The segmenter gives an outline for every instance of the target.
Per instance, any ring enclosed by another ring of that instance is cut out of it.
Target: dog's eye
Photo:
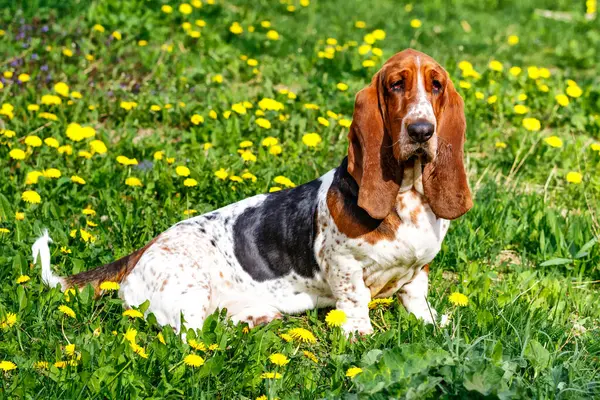
[[[401,79],[392,84],[391,86],[391,90],[394,91],[399,91],[404,90],[404,81],[405,80]]]
[[[433,87],[433,90],[432,90],[434,94],[438,94],[441,93],[442,89],[442,85],[440,81],[434,79],[432,83]]]

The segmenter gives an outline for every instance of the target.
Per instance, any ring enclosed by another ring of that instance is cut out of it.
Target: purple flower
[[[42,71],[46,71],[48,70],[48,66],[49,65],[45,64],[41,66],[40,69]]]

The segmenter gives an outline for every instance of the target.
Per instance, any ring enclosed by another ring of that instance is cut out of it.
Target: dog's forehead
[[[431,57],[426,54],[420,52],[412,49],[408,49],[397,53],[386,61],[384,65],[384,69],[401,69],[412,68],[416,69],[421,68],[434,69],[441,66]]]

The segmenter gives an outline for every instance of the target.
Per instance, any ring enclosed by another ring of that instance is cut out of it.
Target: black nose
[[[431,138],[434,132],[434,125],[428,122],[421,121],[417,122],[407,125],[407,130],[410,137],[415,141],[419,143],[425,142]]]

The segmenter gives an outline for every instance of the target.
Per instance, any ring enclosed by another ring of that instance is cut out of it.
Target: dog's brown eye
[[[392,84],[391,86],[391,90],[394,91],[399,91],[404,90],[404,81],[405,80],[401,79]]]
[[[439,81],[434,79],[432,83],[433,87],[433,93],[435,94],[439,94],[442,90],[442,85]]]

